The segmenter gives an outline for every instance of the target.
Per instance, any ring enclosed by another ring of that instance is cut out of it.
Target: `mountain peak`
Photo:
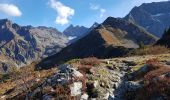
[[[13,24],[11,20],[7,19],[1,19],[0,22],[1,27],[3,24],[3,27],[9,27],[7,28],[12,27],[12,23]]]
[[[141,5],[137,7],[134,7],[130,12],[124,19],[131,21],[134,23],[135,23],[143,27],[149,32],[156,36],[161,37],[163,34],[164,30],[170,26],[170,18],[169,20],[170,14],[170,1],[162,1],[160,2],[144,3]]]
[[[94,23],[90,28],[93,29],[99,26],[99,23],[95,22]]]

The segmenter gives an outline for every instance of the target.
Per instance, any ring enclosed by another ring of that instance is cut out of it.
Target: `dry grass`
[[[23,67],[14,72],[12,72],[8,73],[8,77],[0,83],[0,87],[3,87],[0,90],[0,95],[2,95],[8,91],[8,90],[22,86],[24,86],[24,84],[31,82],[29,81],[36,82],[36,79],[40,79],[39,83],[40,82],[42,81],[46,78],[54,74],[55,72],[56,74],[56,69],[53,69],[38,71],[33,70],[35,69],[35,64],[37,63],[32,63],[31,65]],[[27,87],[31,88],[33,86],[30,84],[29,83]],[[17,91],[12,91],[15,92],[19,92]],[[32,84],[36,84],[38,83],[34,83]]]
[[[85,58],[80,60],[80,64],[83,65],[95,66],[100,65],[100,63],[99,59],[98,59],[95,57],[91,57],[89,58]]]
[[[133,50],[128,53],[128,56],[139,55],[154,55],[166,53],[170,53],[170,49],[166,48],[168,47],[162,46],[144,46],[144,47]]]

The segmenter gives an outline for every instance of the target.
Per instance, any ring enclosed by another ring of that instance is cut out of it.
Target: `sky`
[[[157,2],[162,1],[169,1],[167,0],[0,0],[0,19],[2,19],[7,18],[20,25],[26,26],[24,25],[41,26],[54,27],[58,29],[60,31],[62,31],[70,25],[70,24],[84,26],[89,27],[95,22],[102,23],[106,18],[110,16],[115,17],[123,17],[128,14],[131,9],[135,6],[139,6],[143,3]]]

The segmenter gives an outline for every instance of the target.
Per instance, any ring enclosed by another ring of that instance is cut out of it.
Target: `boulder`
[[[169,65],[170,65],[170,61],[166,61],[166,64]]]
[[[81,97],[80,100],[88,100],[88,96],[89,97],[85,92]]]
[[[125,83],[125,90],[130,91],[136,91],[138,89],[143,87],[143,85],[138,83],[139,82],[128,81],[126,82]]]
[[[136,66],[138,64],[133,60],[123,60],[123,63],[125,63],[129,66]]]
[[[108,100],[108,99],[110,95],[111,94],[108,93],[104,94],[104,96],[102,100]]]
[[[76,96],[81,94],[82,92],[81,93],[82,86],[82,82],[74,82],[70,87],[71,92],[71,96]]]
[[[113,95],[109,95],[108,100],[115,100],[115,96]]]
[[[79,77],[79,78],[84,76],[82,75],[84,74],[82,74],[78,71],[77,70],[72,68],[73,72],[72,71],[73,77]]]

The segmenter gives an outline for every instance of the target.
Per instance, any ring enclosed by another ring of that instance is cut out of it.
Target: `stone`
[[[89,97],[85,92],[81,97],[80,100],[88,100],[88,96]]]
[[[117,89],[118,87],[118,83],[114,83],[113,86],[114,89]]]
[[[82,84],[81,82],[74,82],[70,87],[71,92],[71,96],[76,96],[81,94]]]
[[[170,73],[167,73],[165,76],[169,78],[170,78]]]
[[[0,97],[0,100],[6,100],[6,95],[4,95]]]
[[[98,86],[99,82],[98,81],[94,81],[94,87],[96,88]]]
[[[83,77],[83,74],[78,71],[74,69],[73,70],[73,76],[76,77],[80,77],[78,78]]]
[[[108,100],[110,94],[109,93],[105,93],[107,94],[104,94],[104,96],[102,100]]]
[[[103,82],[101,82],[100,85],[101,87],[105,87],[105,83]]]
[[[135,61],[131,60],[123,60],[123,63],[125,63],[129,66],[136,66],[137,64]]]
[[[95,71],[92,67],[90,70],[90,74],[95,74]]]
[[[51,96],[46,94],[46,95],[43,96],[43,100],[55,100],[51,98],[53,97]]]
[[[170,65],[170,61],[166,61],[166,64],[169,65]]]
[[[125,82],[125,89],[128,91],[135,91],[140,88],[144,86],[138,83],[139,82],[127,81],[129,82]]]
[[[109,95],[108,100],[115,100],[115,96],[112,94],[113,95]]]

